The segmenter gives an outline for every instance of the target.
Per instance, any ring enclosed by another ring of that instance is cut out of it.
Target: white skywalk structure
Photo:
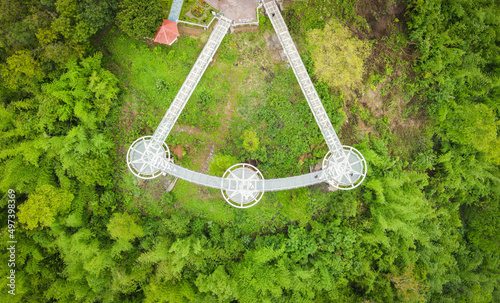
[[[303,92],[330,150],[324,158],[321,171],[287,178],[265,180],[259,170],[251,165],[245,163],[237,164],[228,169],[222,178],[196,172],[182,167],[173,163],[165,140],[194,90],[224,37],[227,33],[232,21],[222,16],[219,20],[205,46],[167,112],[153,135],[140,138],[133,143],[129,149],[127,156],[127,163],[133,174],[140,178],[147,179],[154,178],[162,174],[167,174],[200,185],[221,189],[223,195],[227,202],[238,208],[245,208],[255,205],[261,198],[265,191],[277,191],[298,188],[326,182],[338,189],[351,189],[357,187],[364,179],[366,175],[366,163],[362,155],[355,149],[341,144],[301,59],[276,3],[272,0],[263,4],[282,45]]]
[[[130,163],[133,169],[131,169],[134,174],[141,178],[147,179],[156,177],[160,170],[154,166],[152,160],[164,154],[169,154],[165,141],[170,132],[205,71],[230,27],[231,21],[225,17],[221,17],[216,25],[207,42],[194,65],[173,101],[153,135],[152,137],[144,137],[136,142],[131,146],[137,146],[134,151],[143,153],[140,159],[136,157]]]
[[[361,154],[354,148],[342,145],[331,123],[298,52],[288,30],[280,12],[274,0],[270,1],[264,2],[264,6],[294,72],[311,110],[330,150],[323,162],[323,170],[329,175],[327,182],[331,185],[340,189],[347,189],[354,188],[362,182],[366,173],[366,164]]]

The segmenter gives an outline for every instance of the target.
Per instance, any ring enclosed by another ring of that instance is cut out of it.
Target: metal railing
[[[291,37],[284,20],[274,0],[263,3],[267,14],[276,32],[300,86],[305,96],[311,110],[321,131],[330,150],[335,157],[344,157],[342,145],[334,129],[318,95],[300,56]]]
[[[154,156],[162,146],[182,111],[212,59],[220,44],[227,33],[231,23],[231,20],[222,16],[216,25],[207,42],[183,84],[153,135],[151,139],[152,142],[149,148],[148,154]]]

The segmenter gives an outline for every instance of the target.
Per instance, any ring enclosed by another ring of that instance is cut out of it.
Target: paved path
[[[218,10],[226,17],[233,20],[237,23],[244,23],[253,22],[257,21],[257,16],[256,9],[259,4],[257,0],[205,0],[209,5]]]
[[[170,9],[170,14],[169,12],[168,20],[176,22],[179,18],[182,8],[183,4],[183,0],[174,0]]]

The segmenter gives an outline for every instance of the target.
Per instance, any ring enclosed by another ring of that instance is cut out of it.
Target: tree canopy
[[[357,85],[361,82],[364,71],[365,61],[370,53],[370,48],[368,43],[355,37],[348,29],[334,18],[327,23],[323,29],[313,29],[307,33],[307,37],[308,43],[312,46],[311,55],[315,65],[315,75],[322,81],[334,87],[351,86]]]
[[[155,0],[154,1],[142,0],[137,1],[133,0],[125,0],[120,2],[120,10],[117,16],[117,24],[123,31],[125,33],[131,37],[141,39],[145,37],[153,38],[157,29],[161,25],[162,17],[162,7],[159,1]]]

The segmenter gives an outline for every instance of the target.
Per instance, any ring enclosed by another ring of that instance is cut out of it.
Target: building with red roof
[[[176,21],[172,21],[164,19],[163,23],[162,24],[158,29],[158,31],[156,35],[155,34],[154,42],[170,45],[174,43],[179,35],[179,34]]]

